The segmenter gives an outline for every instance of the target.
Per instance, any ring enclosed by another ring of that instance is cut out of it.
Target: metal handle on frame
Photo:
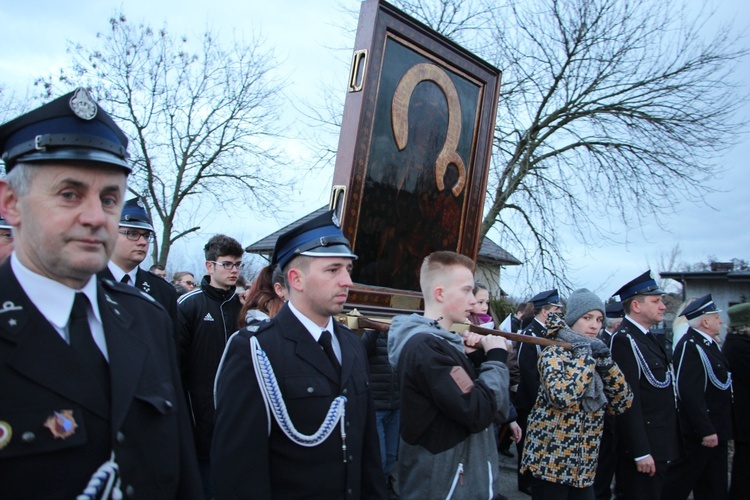
[[[358,92],[362,90],[364,85],[367,62],[367,49],[362,49],[354,52],[351,65],[349,79],[348,92]]]
[[[344,213],[343,212],[345,204],[346,198],[346,186],[342,185],[336,185],[332,187],[331,197],[329,203],[329,209],[333,210],[340,223],[343,224]]]

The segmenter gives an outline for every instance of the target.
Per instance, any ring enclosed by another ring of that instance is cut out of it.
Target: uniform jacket
[[[154,298],[168,313],[174,324],[177,322],[177,294],[174,286],[169,283],[162,278],[150,272],[142,270],[140,267],[137,269],[135,287]],[[115,280],[108,266],[105,269],[99,272],[98,276],[102,279]]]
[[[517,394],[517,402],[516,409],[521,417],[528,416],[536,400],[540,383],[538,367],[538,359],[541,349],[538,345],[523,343],[518,343],[517,348],[517,358],[520,374],[520,379]],[[534,319],[522,332],[523,335],[528,335],[536,337],[545,337],[546,328],[538,321]]]
[[[7,262],[0,267],[0,385],[0,418],[12,431],[9,442],[0,447],[0,495],[4,498],[73,498],[82,493],[92,474],[114,452],[122,477],[122,491],[126,497],[154,499],[179,498],[199,498],[200,491],[194,450],[177,368],[171,321],[160,306],[129,286],[100,280],[98,288],[98,305],[102,318],[109,357],[111,388],[111,407],[101,395],[101,387],[77,361],[73,351],[26,296]],[[69,437],[56,439],[44,424],[54,412],[70,411],[77,426]]]
[[[731,333],[726,336],[722,350],[732,374],[734,399],[733,409],[734,413],[734,439],[739,442],[750,443],[750,428],[747,424],[747,419],[750,414],[750,333]]]
[[[681,338],[674,351],[673,360],[677,381],[680,423],[682,433],[699,442],[706,436],[717,434],[720,440],[732,440],[732,398],[731,389],[721,390],[712,383],[700,357],[699,349],[704,352],[718,381],[722,383],[727,381],[729,374],[728,365],[716,342],[711,341],[692,328],[689,328],[686,334]]]
[[[612,337],[612,357],[623,373],[633,393],[634,399],[630,409],[617,417],[618,449],[630,460],[650,454],[655,461],[669,461],[678,458],[680,454],[677,414],[673,383],[662,389],[654,387],[648,380],[646,374],[641,371],[629,339],[632,338],[652,373],[657,381],[664,381],[670,371],[669,359],[665,350],[655,339],[648,337],[626,317]]]
[[[236,330],[241,307],[239,299],[235,294],[235,286],[225,291],[211,286],[209,276],[204,276],[200,287],[180,297],[178,301],[178,324],[177,328],[179,361],[186,393],[188,407],[192,418],[198,458],[205,459],[209,458],[214,420],[213,387],[216,372],[227,341]]]
[[[398,379],[395,368],[389,363],[387,341],[389,333],[366,329],[361,338],[365,347],[368,358],[372,391],[376,411],[399,410],[400,397]]]
[[[216,422],[211,456],[215,498],[267,499],[301,497],[324,500],[336,498],[385,498],[386,494],[381,465],[376,425],[365,352],[361,340],[350,330],[334,321],[334,332],[341,346],[341,375],[340,380],[324,352],[285,304],[271,321],[248,326],[236,333],[229,341],[216,378]],[[253,335],[257,338],[271,365],[292,423],[300,433],[311,435],[321,426],[332,402],[339,395],[345,396],[346,464],[343,460],[342,440],[338,424],[331,435],[316,447],[302,447],[285,436],[272,415],[269,435],[266,409],[254,371],[254,361],[251,355],[250,340]]]
[[[589,353],[575,357],[573,352],[557,346],[544,348],[539,359],[541,389],[534,407],[528,419],[526,436],[521,464],[522,472],[529,471],[533,476],[549,482],[560,483],[579,488],[590,486],[594,481],[605,412],[612,414],[621,414],[631,405],[633,396],[620,369],[614,364],[606,370],[599,368],[608,405],[596,411],[587,411],[582,407],[581,398],[594,376],[596,363]]]
[[[418,315],[394,317],[389,333],[389,356],[391,363],[397,367],[401,385],[400,441],[398,468],[401,499],[414,499],[454,498],[459,499],[493,498],[499,491],[497,448],[492,423],[494,419],[504,420],[507,416],[509,400],[508,385],[508,370],[504,363],[507,353],[500,349],[493,349],[477,371],[464,352],[461,337],[440,327],[437,322]],[[456,373],[463,371],[461,387],[455,380]]]

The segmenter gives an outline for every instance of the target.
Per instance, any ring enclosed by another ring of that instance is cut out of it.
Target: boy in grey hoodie
[[[505,340],[499,337],[469,334],[464,337],[449,331],[452,324],[465,322],[475,302],[472,291],[474,284],[474,262],[467,257],[453,252],[433,252],[424,261],[421,269],[420,282],[425,304],[424,315],[396,316],[389,331],[388,350],[391,364],[397,367],[401,385],[401,438],[398,462],[400,493],[402,499],[442,498],[465,499],[494,498],[498,493],[498,464],[495,438],[491,423],[496,419],[503,422],[508,412],[508,371],[505,363],[507,356]],[[464,341],[479,349],[464,348]]]

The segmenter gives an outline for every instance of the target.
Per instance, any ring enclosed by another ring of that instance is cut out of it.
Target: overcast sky
[[[233,35],[249,39],[253,33],[261,33],[282,63],[281,72],[289,79],[288,97],[298,102],[309,102],[320,98],[322,87],[331,86],[341,88],[348,75],[347,64],[355,35],[340,28],[345,15],[338,0],[286,0],[280,1],[232,0],[166,0],[160,1],[130,0],[125,3],[106,0],[38,1],[26,2],[1,2],[0,10],[0,84],[22,93],[36,77],[49,75],[68,63],[67,42],[92,43],[97,31],[107,30],[107,20],[122,8],[130,20],[147,22],[159,28],[165,20],[173,33],[199,34],[209,28],[229,40]],[[621,235],[618,242],[584,247],[572,240],[566,241],[571,265],[571,282],[596,291],[603,298],[613,293],[619,286],[653,265],[677,243],[682,249],[681,261],[698,262],[710,255],[724,261],[736,257],[750,260],[750,232],[746,229],[750,209],[750,172],[747,167],[750,156],[750,139],[745,135],[741,143],[722,159],[727,172],[714,178],[706,187],[720,191],[706,196],[712,208],[692,203],[696,193],[673,192],[677,213],[662,220],[667,232],[654,223],[626,233],[617,226],[612,228]],[[303,183],[305,192],[299,192],[277,220],[255,220],[252,215],[238,211],[231,220],[219,213],[202,224],[205,229],[193,240],[177,246],[172,256],[182,265],[200,260],[200,246],[214,233],[225,232],[247,245],[328,202],[332,168]],[[739,27],[750,27],[750,3],[745,0],[718,0],[718,20],[734,20]],[[529,291],[514,269],[504,270],[502,285],[506,291],[522,296]],[[307,159],[304,144],[290,141],[289,150],[297,162],[304,163]],[[746,59],[736,70],[745,82],[750,82],[750,62]],[[286,116],[292,125],[295,120],[291,109]],[[745,107],[743,116],[750,119],[750,107]],[[351,8],[358,9],[359,1],[351,0]],[[494,239],[502,244],[501,237],[490,234]]]

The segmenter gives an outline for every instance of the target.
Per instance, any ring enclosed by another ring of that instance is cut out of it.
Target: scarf
[[[590,343],[594,338],[588,337],[578,333],[569,328],[560,315],[553,313],[548,316],[547,321],[547,337],[566,342],[573,343]],[[584,410],[588,412],[595,412],[602,408],[608,403],[604,391],[604,382],[599,374],[595,369],[591,383],[586,387],[581,398],[581,404]]]

